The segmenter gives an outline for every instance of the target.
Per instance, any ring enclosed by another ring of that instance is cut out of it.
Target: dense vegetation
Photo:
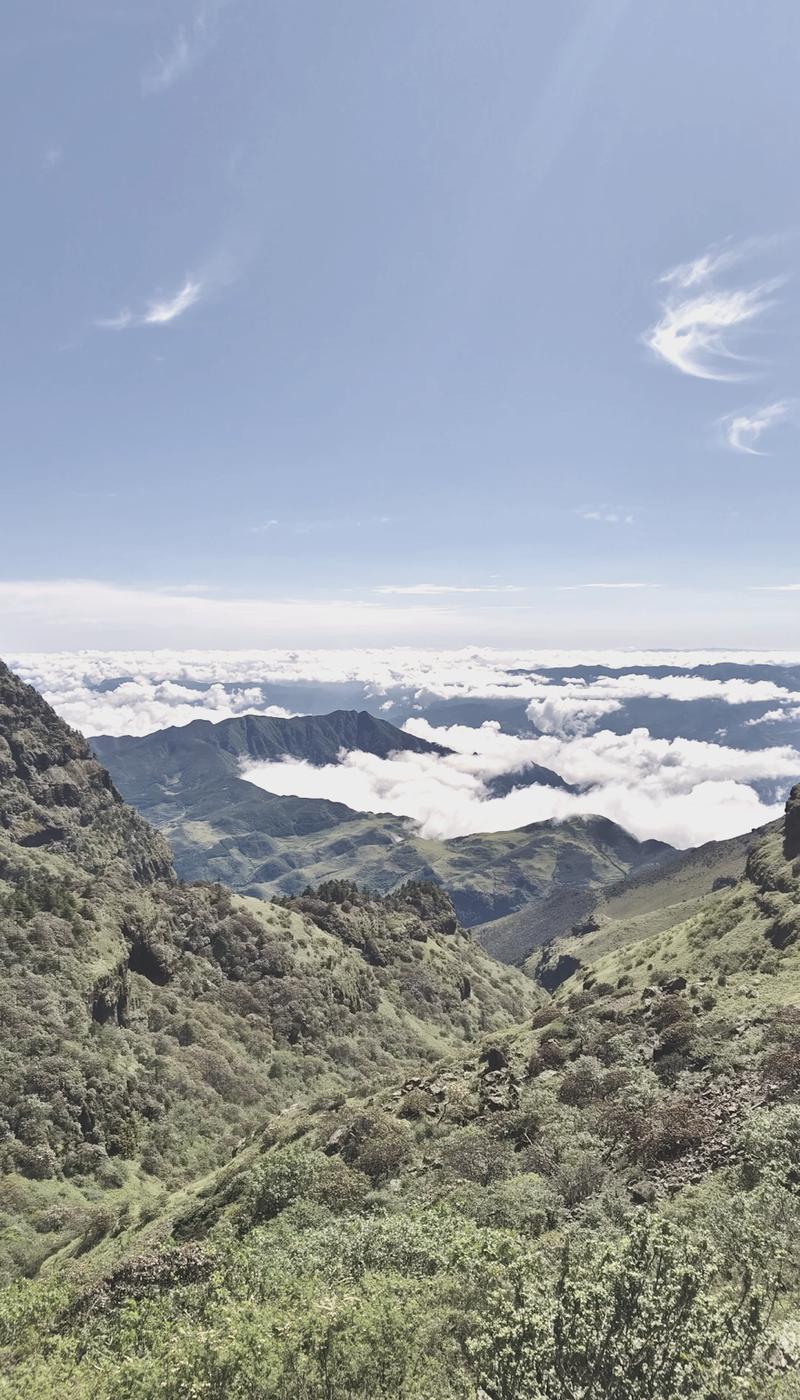
[[[103,1235],[117,1218],[151,1211],[163,1192],[223,1161],[251,1128],[284,1104],[396,1075],[398,1065],[434,1059],[486,1030],[514,1023],[537,1001],[531,982],[492,963],[460,929],[446,896],[410,884],[385,904],[336,886],[292,909],[239,898],[217,885],[186,886],[174,880],[164,840],[125,806],[79,736],[72,734],[32,692],[3,670],[0,674],[0,1245],[0,1276],[29,1271],[87,1231]]]
[[[740,872],[704,897],[690,883],[658,924],[651,891],[599,917],[545,954],[538,975],[560,966],[553,993],[524,1001],[517,979],[497,984],[508,1004],[477,1038],[481,1017],[451,1034],[460,1009],[476,1006],[475,980],[490,976],[439,889],[419,884],[379,901],[342,879],[269,907],[267,916],[213,886],[190,892],[160,876],[139,886],[152,899],[198,898],[229,931],[209,951],[182,938],[142,938],[168,981],[127,969],[128,984],[162,1013],[171,994],[184,1017],[211,1014],[240,1027],[219,989],[207,1002],[197,968],[212,967],[214,985],[247,990],[284,982],[269,961],[307,938],[311,994],[299,1039],[284,1036],[284,1069],[315,1055],[329,1066],[331,1017],[344,1016],[342,1043],[373,1050],[378,1076],[314,1078],[314,1094],[302,1093],[303,1076],[257,1088],[259,1123],[219,1166],[207,1163],[192,1181],[184,1160],[148,1176],[140,1156],[106,1151],[102,1171],[74,1176],[66,1151],[43,1180],[16,1171],[5,1178],[20,1253],[7,1272],[18,1274],[0,1294],[0,1396],[279,1400],[796,1400],[800,1386],[800,788],[781,823],[754,844]],[[26,929],[44,913],[35,901],[52,899],[47,917],[78,926],[69,888],[5,877],[6,918]],[[322,947],[331,952],[328,976],[375,977],[387,1014],[353,1012],[363,984],[347,982],[343,1000],[323,996],[313,960]],[[439,1059],[381,1078],[381,1066],[424,1024],[439,1041]],[[109,991],[115,1014],[85,1017],[108,1056],[137,1026]],[[224,1138],[224,1111],[190,1087],[187,1113]],[[59,1124],[70,1101],[64,1087],[44,1079],[32,1095]],[[76,1181],[105,1211],[64,1228],[64,1212],[76,1209]],[[59,965],[59,950],[19,945],[26,961]],[[456,964],[459,959],[458,1007],[436,1000]],[[438,971],[425,1022],[422,985],[404,974]],[[241,1040],[242,1073],[254,1074],[264,1051]],[[235,1073],[223,1088],[230,1122],[238,1114]],[[267,997],[247,1023],[252,1032],[275,1013]],[[124,1190],[105,1184],[108,1168],[128,1175]],[[405,1014],[397,1046],[384,1038]],[[17,843],[17,860],[42,855]],[[97,1101],[121,1082],[110,1074]]]

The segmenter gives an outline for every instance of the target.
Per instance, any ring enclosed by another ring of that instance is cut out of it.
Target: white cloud
[[[733,381],[746,377],[744,373],[721,367],[719,360],[728,362],[741,358],[730,349],[728,338],[730,331],[751,321],[764,312],[772,303],[768,295],[776,284],[772,283],[751,288],[707,293],[697,297],[669,302],[664,306],[662,317],[646,336],[646,342],[657,355],[684,374],[708,380]]]
[[[518,593],[524,591],[521,587],[513,585],[474,585],[468,586],[425,583],[419,583],[411,585],[385,585],[376,587],[374,591],[379,594],[410,595],[426,596],[450,594],[501,593]]]
[[[253,765],[246,770],[246,778],[272,792],[338,800],[357,810],[390,812],[412,818],[425,838],[440,838],[517,828],[532,822],[593,814],[605,815],[641,838],[658,838],[682,847],[737,834],[779,816],[781,804],[761,802],[750,783],[767,780],[784,789],[800,774],[800,753],[788,747],[749,752],[691,740],[656,740],[643,728],[622,736],[603,731],[593,735],[567,739],[555,736],[523,739],[501,733],[497,725],[435,727],[420,719],[407,722],[408,731],[457,751],[449,757],[401,753],[384,760],[365,753],[342,754],[339,764],[320,767],[294,762]],[[539,786],[519,787],[503,798],[489,797],[485,782],[502,772],[512,773],[530,763],[544,764],[584,790],[577,794]]]
[[[675,673],[711,665],[800,667],[800,651],[765,651],[501,650],[493,648],[433,649],[412,646],[297,649],[290,642],[314,618],[321,636],[346,627],[354,610],[358,619],[374,619],[378,630],[395,622],[395,608],[344,603],[277,603],[166,591],[113,590],[110,585],[26,585],[22,591],[15,585],[0,583],[0,614],[8,630],[4,645],[7,662],[60,708],[59,697],[79,690],[86,703],[102,704],[102,687],[122,678],[190,686],[263,686],[304,682],[358,685],[373,699],[423,705],[439,700],[479,699],[562,704],[583,710],[594,701],[617,707],[631,699],[714,700],[728,704],[797,705],[800,695],[776,682],[736,677],[726,679]],[[138,650],[23,651],[10,639],[9,620],[16,614],[20,636],[28,633],[32,620],[47,618],[47,643],[53,647],[84,614],[90,615],[94,628],[106,628],[115,639],[129,631],[160,637],[176,625],[185,643],[180,649]],[[276,638],[284,634],[288,648],[231,650],[230,641],[264,631]],[[625,669],[628,674],[587,679],[568,675],[571,667]],[[189,649],[195,638],[219,631],[228,644],[223,650]],[[417,633],[416,608],[408,606],[410,632]],[[548,667],[568,672],[564,680],[548,679]],[[673,668],[669,675],[649,676],[647,668]]]
[[[772,723],[790,721],[800,721],[800,707],[790,707],[792,708],[774,709],[766,712],[762,715],[747,721],[747,726],[752,727],[768,723]]]
[[[590,732],[601,718],[621,710],[626,701],[640,699],[663,699],[687,703],[702,700],[713,700],[730,705],[766,703],[776,700],[787,704],[800,696],[773,682],[733,678],[728,680],[708,679],[703,677],[674,675],[655,677],[644,674],[629,674],[622,676],[604,676],[592,681],[565,678],[558,686],[551,683],[536,686],[526,712],[533,725],[543,733],[563,735],[578,735]]]
[[[791,406],[787,401],[777,401],[749,414],[741,413],[729,415],[719,421],[728,445],[737,451],[753,455],[765,455],[756,446],[764,432],[787,417]]]
[[[356,809],[389,811],[411,817],[426,834],[439,837],[517,827],[529,822],[592,813],[608,816],[641,837],[654,836],[682,845],[734,834],[777,816],[778,806],[760,800],[751,783],[772,782],[781,790],[800,775],[800,756],[791,747],[744,753],[712,742],[654,740],[644,728],[618,736],[596,726],[632,699],[714,700],[731,706],[748,703],[769,707],[763,722],[800,716],[800,694],[774,681],[682,674],[651,675],[644,670],[618,675],[547,677],[545,667],[707,666],[714,663],[800,665],[798,653],[665,653],[462,650],[424,650],[411,648],[339,650],[59,652],[7,657],[10,665],[38,688],[61,715],[85,733],[139,734],[198,718],[217,720],[241,713],[287,713],[269,702],[271,686],[303,682],[361,684],[365,701],[386,708],[398,703],[422,706],[438,699],[487,698],[523,702],[538,732],[524,737],[503,733],[496,723],[435,729],[421,717],[407,722],[406,729],[457,751],[445,760],[407,754],[386,762],[357,754],[328,769],[270,767],[253,778],[271,790],[334,798]],[[553,769],[582,790],[576,795],[540,788],[520,789],[502,798],[490,797],[485,785],[494,776],[517,771],[534,762]],[[170,593],[153,594],[147,606],[177,609],[182,630],[190,636],[194,611],[203,601],[223,608],[222,625],[229,633],[232,622],[224,601]],[[290,632],[296,628],[296,613],[281,623]],[[142,605],[138,595],[128,603],[138,612]],[[331,612],[320,623],[329,628]]]
[[[187,277],[182,287],[171,297],[150,299],[144,311],[136,313],[126,308],[113,317],[96,320],[96,324],[100,329],[119,330],[138,327],[166,325],[177,319],[200,300],[206,289],[202,281]]]
[[[261,523],[250,527],[251,533],[266,533],[275,528],[278,527],[279,523],[278,519],[272,518]]]
[[[800,591],[800,583],[790,583],[792,584],[769,585],[753,585],[751,591],[782,592],[795,592]]]
[[[578,512],[582,519],[587,521],[600,523],[632,525],[634,521],[633,513],[607,510],[585,510]]]
[[[570,696],[559,689],[554,695],[532,700],[527,707],[526,713],[532,724],[542,733],[565,735],[580,735],[590,732],[601,718],[618,711],[622,708],[622,702],[612,698],[605,699]]]
[[[265,704],[260,686],[227,690],[219,682],[198,690],[168,681],[154,682],[143,676],[135,677],[98,694],[81,685],[53,692],[43,691],[45,697],[69,724],[88,736],[99,734],[118,735],[143,735],[170,726],[181,726],[199,718],[215,722],[245,713],[284,717],[289,717],[292,712],[278,706]]]
[[[750,244],[734,248],[711,249],[691,262],[680,265],[663,275],[658,281],[673,288],[663,303],[661,317],[645,336],[645,342],[660,358],[684,374],[708,380],[731,381],[746,377],[745,371],[731,367],[731,362],[742,360],[732,347],[731,340],[737,329],[750,324],[773,304],[772,293],[782,284],[782,279],[773,279],[748,287],[727,288],[714,285],[714,280],[719,273],[728,269],[754,245]]]
[[[150,302],[142,318],[144,325],[160,325],[167,324],[181,315],[199,300],[203,292],[203,288],[201,283],[188,278],[182,288],[172,297],[165,300],[155,300]]]
[[[676,266],[664,273],[658,280],[660,284],[674,285],[684,290],[703,284],[708,281],[717,273],[728,268],[740,260],[744,253],[744,249],[731,245],[710,249],[693,260]]]

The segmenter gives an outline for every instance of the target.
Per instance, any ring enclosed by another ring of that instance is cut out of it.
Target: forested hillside
[[[558,942],[544,951],[537,976],[561,963],[561,974],[514,1026],[496,1027],[475,1044],[350,1095],[330,1093],[264,1117],[223,1167],[164,1193],[158,1201],[62,1248],[38,1279],[13,1284],[0,1298],[7,1394],[297,1400],[651,1400],[797,1397],[800,1372],[800,897],[800,789],[794,790],[783,823],[766,830],[724,885],[706,896],[692,894],[689,918],[655,925],[652,893],[639,928],[611,919],[582,935],[580,960]],[[379,905],[343,886],[287,901],[279,913],[313,919],[338,940],[373,940]]]
[[[300,905],[281,907],[232,895],[220,885],[185,885],[175,879],[165,841],[124,803],[80,736],[69,730],[30,688],[0,669],[0,1071],[2,1075],[0,1265],[7,1279],[90,1234],[106,1233],[120,1216],[138,1218],[162,1192],[222,1161],[243,1133],[275,1109],[396,1074],[398,1065],[430,1061],[485,1031],[517,1022],[538,999],[532,982],[493,963],[460,928],[447,898],[436,888],[410,884],[385,901],[363,896],[346,884],[331,885]]]

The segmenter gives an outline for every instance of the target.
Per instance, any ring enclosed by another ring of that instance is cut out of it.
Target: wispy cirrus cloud
[[[675,286],[684,290],[704,284],[720,272],[729,268],[739,262],[744,255],[748,245],[739,245],[728,244],[710,248],[696,258],[667,270],[658,280],[658,284]]]
[[[173,296],[157,296],[148,302],[143,311],[135,312],[128,308],[123,309],[115,316],[107,318],[98,318],[95,323],[98,328],[110,330],[122,330],[131,328],[166,325],[176,320],[200,301],[206,290],[206,285],[201,279],[187,276],[186,281]]]
[[[519,586],[510,584],[506,585],[489,584],[485,585],[459,585],[424,583],[418,583],[409,585],[384,585],[376,587],[374,591],[379,594],[428,596],[451,594],[519,593],[525,591]]]
[[[660,318],[644,335],[645,344],[662,360],[683,374],[707,380],[734,381],[748,377],[744,359],[732,346],[736,331],[751,324],[774,304],[773,294],[783,283],[784,278],[776,277],[747,286],[723,286],[718,279],[758,245],[753,242],[737,246],[729,245],[710,249],[695,259],[668,270],[657,280],[671,289],[662,304]],[[733,368],[733,361],[743,367]]]
[[[751,591],[784,592],[800,592],[800,583],[789,583],[787,584],[763,585],[753,585]]]
[[[752,455],[766,455],[757,445],[762,436],[769,428],[786,419],[790,412],[791,404],[787,401],[781,400],[747,413],[732,413],[719,421],[727,444],[734,450]]]
[[[217,40],[219,16],[228,0],[209,0],[197,10],[189,22],[180,26],[163,49],[159,49],[141,75],[141,89],[144,96],[165,92],[189,74],[202,62],[213,47]]]

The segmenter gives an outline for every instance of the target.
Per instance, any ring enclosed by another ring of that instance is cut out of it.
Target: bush
[[[358,1207],[367,1192],[368,1184],[363,1174],[350,1168],[341,1159],[324,1157],[321,1153],[295,1144],[273,1149],[249,1174],[240,1202],[239,1215],[240,1228],[247,1229],[272,1219],[299,1200],[325,1205],[336,1214]]]
[[[413,1151],[414,1135],[409,1125],[379,1110],[361,1114],[346,1125],[342,1140],[341,1151],[343,1159],[348,1165],[354,1165],[369,1178],[373,1185],[378,1185],[396,1175]]]
[[[439,1151],[445,1175],[453,1180],[473,1182],[484,1187],[503,1180],[514,1172],[516,1165],[516,1155],[510,1143],[491,1139],[486,1131],[478,1127],[461,1129],[444,1142]]]
[[[490,1191],[483,1193],[485,1203],[480,1214],[481,1223],[500,1228],[516,1230],[525,1237],[533,1239],[555,1226],[561,1211],[559,1199],[549,1183],[540,1174],[528,1172],[495,1183]]]
[[[746,1280],[741,1294],[717,1289],[711,1241],[687,1235],[665,1221],[641,1216],[627,1236],[613,1245],[587,1244],[586,1240],[565,1249],[555,1287],[547,1286],[535,1264],[519,1264],[491,1298],[480,1334],[471,1345],[475,1377],[487,1400],[564,1400],[565,1396],[618,1400],[673,1400],[680,1395],[702,1400],[762,1395],[758,1372],[771,1299]]]

